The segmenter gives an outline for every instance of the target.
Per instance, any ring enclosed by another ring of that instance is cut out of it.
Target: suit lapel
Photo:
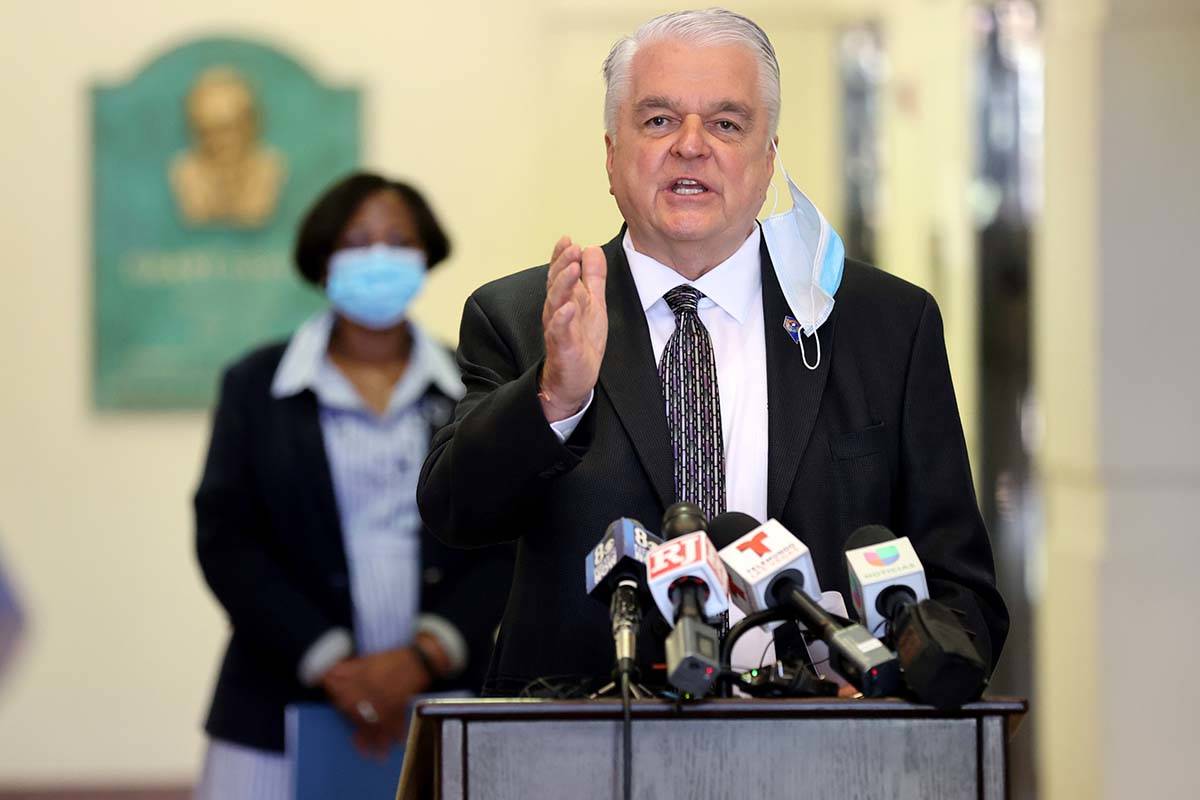
[[[296,486],[303,492],[303,496],[295,499],[309,507],[311,524],[305,526],[313,547],[317,549],[319,561],[330,566],[341,565],[341,570],[345,570],[346,559],[331,472],[320,424],[316,398],[311,391],[306,390],[296,395],[280,400],[285,409],[286,428],[295,452],[295,460],[284,468],[294,472]]]
[[[674,459],[665,416],[665,402],[655,362],[646,319],[622,246],[623,228],[621,233],[604,247],[608,268],[606,290],[609,330],[605,354],[600,373],[600,384],[612,403],[664,508],[675,500]]]
[[[811,371],[805,366],[800,349],[783,327],[783,318],[791,313],[783,296],[764,239],[760,250],[762,278],[768,393],[768,512],[770,517],[780,518],[795,483],[798,468],[814,427],[833,354],[833,339],[838,315],[836,310],[818,330],[821,358],[818,368]],[[810,363],[816,358],[815,342],[811,338],[803,340]]]

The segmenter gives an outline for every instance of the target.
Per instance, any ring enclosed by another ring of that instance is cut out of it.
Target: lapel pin
[[[785,315],[783,322],[783,327],[794,343],[800,344],[801,327],[798,321],[792,315]]]

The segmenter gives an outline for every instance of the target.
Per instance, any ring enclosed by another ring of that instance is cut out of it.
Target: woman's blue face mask
[[[330,258],[326,294],[335,310],[352,321],[374,330],[383,330],[391,327],[403,320],[412,301],[423,286],[426,270],[426,258],[423,251],[415,248],[395,247],[380,243],[367,247],[341,249]]]

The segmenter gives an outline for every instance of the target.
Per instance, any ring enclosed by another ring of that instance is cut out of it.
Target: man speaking
[[[612,519],[629,515],[655,526],[667,505],[684,500],[699,504],[710,517],[727,510],[778,520],[809,545],[823,586],[849,592],[841,548],[858,526],[876,522],[910,538],[925,565],[932,595],[958,612],[985,660],[994,665],[1008,629],[1008,614],[996,589],[989,541],[976,502],[936,304],[926,291],[844,256],[839,238],[813,205],[792,185],[793,210],[757,223],[774,170],[780,102],[779,66],[768,36],[753,21],[724,9],[664,14],[617,42],[604,63],[606,169],[625,227],[604,247],[581,247],[565,236],[554,245],[551,262],[481,286],[465,303],[458,355],[467,391],[451,424],[436,435],[418,487],[418,502],[427,525],[449,544],[475,546],[516,539],[520,543],[514,580],[485,691],[511,695],[539,676],[591,678],[607,675],[614,660],[607,610],[584,594],[583,559]],[[661,661],[662,645],[645,632],[637,650],[648,662]]]

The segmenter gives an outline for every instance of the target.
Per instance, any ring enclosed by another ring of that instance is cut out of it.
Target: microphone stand
[[[615,693],[629,694],[638,699],[652,698],[653,694],[645,687],[636,681],[638,670],[635,659],[636,639],[641,617],[637,598],[636,583],[632,580],[621,580],[611,599],[611,614],[616,653],[616,663],[613,673],[613,679],[591,695],[588,699],[597,699],[610,696]]]

